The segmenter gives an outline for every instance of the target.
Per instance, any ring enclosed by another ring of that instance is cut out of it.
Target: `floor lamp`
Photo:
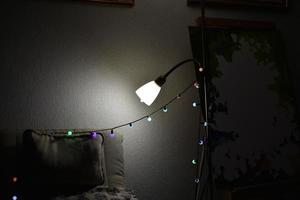
[[[201,62],[195,59],[190,59],[184,60],[180,62],[173,67],[166,73],[160,76],[154,80],[147,83],[140,87],[136,92],[142,102],[149,106],[151,105],[158,95],[161,89],[162,85],[166,82],[167,78],[173,71],[187,63],[192,62],[195,64],[195,73],[198,84],[199,82],[200,110],[202,119],[200,123],[203,131],[199,131],[197,146],[198,144],[197,153],[198,160],[197,171],[197,175],[195,181],[196,185],[195,190],[195,200],[209,199],[211,200],[215,199],[213,195],[214,191],[212,172],[212,168],[211,153],[209,143],[209,133],[208,110],[208,102],[206,76],[207,61],[206,56],[205,29],[205,0],[201,0],[201,14],[202,24],[201,29],[202,47],[202,55]],[[203,173],[206,169],[206,174]]]

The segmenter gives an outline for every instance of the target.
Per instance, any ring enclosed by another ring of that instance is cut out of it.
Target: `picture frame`
[[[124,5],[133,6],[135,2],[135,0],[86,0],[86,1],[98,3],[111,4],[115,4]]]
[[[288,7],[288,0],[263,0],[265,1],[259,0],[206,0],[205,4],[210,7],[220,7],[239,8],[264,8],[283,9],[287,9]],[[202,0],[188,0],[188,5],[191,6],[197,6],[201,5]]]

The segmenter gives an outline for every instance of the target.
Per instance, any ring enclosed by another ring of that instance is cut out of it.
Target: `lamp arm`
[[[200,66],[201,66],[200,62],[195,59],[188,59],[184,60],[177,64],[173,67],[166,73],[164,75],[160,76],[156,79],[155,80],[156,83],[160,86],[161,86],[166,82],[166,78],[175,70],[179,67],[186,63],[190,62],[194,62],[198,64]]]

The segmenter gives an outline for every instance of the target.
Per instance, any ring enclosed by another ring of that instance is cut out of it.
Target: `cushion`
[[[90,137],[88,134],[86,135],[75,137],[66,135],[63,137],[54,137],[49,131],[43,130],[26,130],[24,133],[23,141],[28,158],[26,174],[27,174],[26,179],[27,183],[38,184],[71,185],[69,184],[82,185],[101,185],[106,188],[107,183],[103,143],[104,139],[102,134],[98,134],[95,138]],[[58,130],[61,132],[67,132],[67,130]]]
[[[125,184],[124,181],[125,179],[124,160],[123,139],[123,135],[118,132],[115,131],[114,134],[107,133],[103,133],[104,139],[105,161],[106,165],[108,181],[109,187],[121,188],[125,188]]]

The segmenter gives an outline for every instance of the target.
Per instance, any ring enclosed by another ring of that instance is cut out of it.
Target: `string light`
[[[207,127],[208,126],[208,122],[204,122],[204,126]]]
[[[196,107],[200,105],[200,103],[194,102],[192,103],[193,107]]]
[[[17,200],[18,199],[17,196],[14,195],[12,198],[12,200]]]
[[[204,143],[204,141],[203,140],[199,140],[198,144],[201,145],[205,144]]]
[[[16,183],[18,179],[17,177],[13,177],[12,180],[15,184]]]
[[[44,133],[42,134],[50,135],[56,137],[65,137],[66,135],[68,136],[77,137],[77,136],[90,135],[93,139],[93,132],[97,133],[102,132],[111,131],[111,135],[113,135],[113,129],[117,129],[122,127],[129,126],[130,128],[133,127],[133,124],[145,119],[146,117],[147,121],[151,122],[152,120],[151,116],[160,111],[163,110],[163,112],[168,112],[167,104],[168,105],[172,103],[177,99],[181,98],[182,94],[186,93],[189,89],[193,87],[195,83],[195,81],[194,81],[183,90],[179,93],[163,106],[149,114],[139,118],[133,121],[129,122],[116,126],[109,128],[101,129],[97,129],[85,131],[76,131],[76,136],[72,130],[68,130],[67,133],[64,131],[56,131],[52,129],[48,130],[50,132],[48,133]]]
[[[199,183],[200,181],[197,177],[195,180],[195,183]]]
[[[199,69],[199,72],[203,72],[204,70],[203,66],[202,68],[201,66]]]
[[[110,133],[111,136],[115,135],[114,134],[113,128]]]
[[[90,133],[91,137],[91,138],[96,139],[97,136],[97,132],[94,132],[94,131]]]
[[[73,133],[70,129],[68,132],[67,130],[67,135],[70,136],[72,136]]]
[[[200,86],[198,82],[195,82],[194,85],[195,88],[199,89]]]
[[[168,111],[167,107],[163,107],[163,112],[166,112],[164,113],[168,112]]]
[[[193,166],[194,165],[198,164],[197,163],[197,162],[194,158],[192,161]]]

